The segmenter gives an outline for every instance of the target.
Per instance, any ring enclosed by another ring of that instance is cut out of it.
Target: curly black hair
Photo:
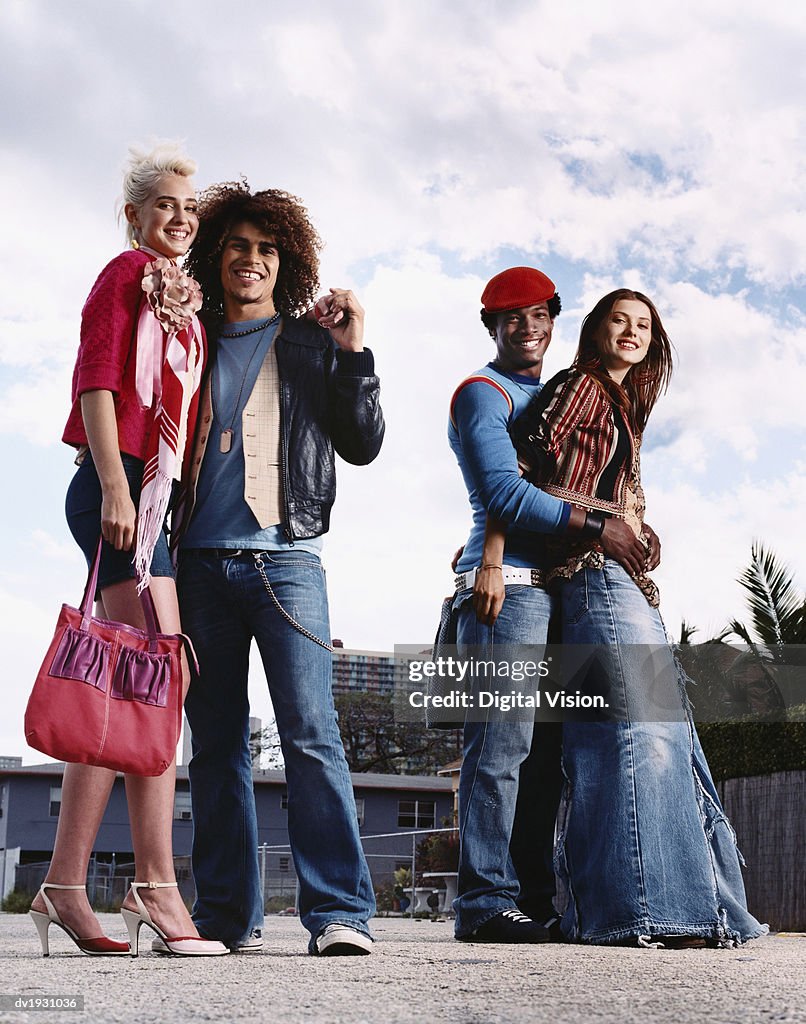
[[[314,302],[319,284],[319,252],[323,244],[308,217],[307,211],[297,197],[281,190],[270,189],[252,193],[245,179],[240,182],[227,182],[213,185],[203,191],[199,198],[199,231],[183,266],[198,282],[204,294],[204,311],[212,318],[222,318],[224,297],[220,277],[220,262],[224,244],[233,227],[240,222],[247,222],[274,238],[280,257],[279,271],[273,295],[275,309],[287,316],[300,314]]]
[[[489,312],[482,308],[480,312],[480,318],[486,329],[492,338],[495,338],[498,321],[498,317],[503,313],[511,312],[508,310]],[[549,315],[552,321],[558,316],[562,309],[562,305],[559,293],[555,293],[547,302]]]

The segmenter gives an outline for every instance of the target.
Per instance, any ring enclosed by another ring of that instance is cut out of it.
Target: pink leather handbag
[[[36,679],[25,713],[25,734],[28,745],[61,761],[104,767],[141,776],[160,776],[173,761],[182,723],[181,651],[184,645],[195,666],[195,657],[189,639],[183,634],[160,634],[157,613],[148,587],[140,594],[146,622],[146,631],[126,624],[94,618],[90,612],[97,584],[101,550],[100,540],[79,609],[62,604],[53,638]]]

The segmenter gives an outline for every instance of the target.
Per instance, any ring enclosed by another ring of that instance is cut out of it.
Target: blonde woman
[[[72,407],[62,440],[78,449],[78,468],[67,492],[66,509],[70,529],[90,562],[101,534],[103,538],[96,611],[101,618],[145,626],[136,580],[149,582],[163,632],[181,632],[173,570],[163,526],[174,480],[179,477],[187,438],[192,432],[205,349],[204,335],[194,314],[202,302],[199,287],[176,266],[198,232],[197,204],[192,176],[197,167],[176,144],[162,143],[149,152],[132,149],[124,178],[122,207],[131,248],[118,255],[102,270],[84,306],[78,355],[73,377]],[[64,772],[61,807],[53,856],[46,878],[30,909],[46,956],[50,923],[62,928],[82,952],[91,955],[128,955],[129,944],[105,937],[86,897],[85,882],[89,858],[116,774],[110,769],[68,763]],[[146,923],[163,939],[167,950],[176,955],[218,955],[228,953],[226,946],[200,938],[176,887],[171,841],[175,776],[174,764],[160,777],[127,776],[125,781],[135,859],[135,880],[122,908],[136,955],[140,925]]]

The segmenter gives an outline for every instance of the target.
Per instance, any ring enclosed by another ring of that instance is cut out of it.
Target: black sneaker
[[[534,921],[516,909],[510,909],[502,912],[487,921],[472,933],[461,937],[461,941],[496,943],[522,943],[529,944],[544,943],[550,941],[550,934],[548,929]]]
[[[555,943],[563,943],[567,941],[561,929],[560,922],[560,917],[555,914],[541,922],[543,927],[546,929],[549,935],[549,941]]]

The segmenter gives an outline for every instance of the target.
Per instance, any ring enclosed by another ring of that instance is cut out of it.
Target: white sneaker
[[[262,930],[258,928],[253,930],[233,947],[231,947],[232,952],[239,953],[251,953],[263,951],[263,944]]]
[[[371,952],[373,941],[369,936],[349,926],[334,923],[326,926],[316,940],[316,954],[326,956],[339,956],[366,955]]]
[[[230,947],[230,951],[234,953],[252,953],[261,952],[263,948],[263,941],[261,929],[253,929],[246,938],[241,941],[234,946]],[[165,943],[159,936],[152,940],[151,947],[152,951],[157,953],[166,954],[170,953],[170,951]]]

